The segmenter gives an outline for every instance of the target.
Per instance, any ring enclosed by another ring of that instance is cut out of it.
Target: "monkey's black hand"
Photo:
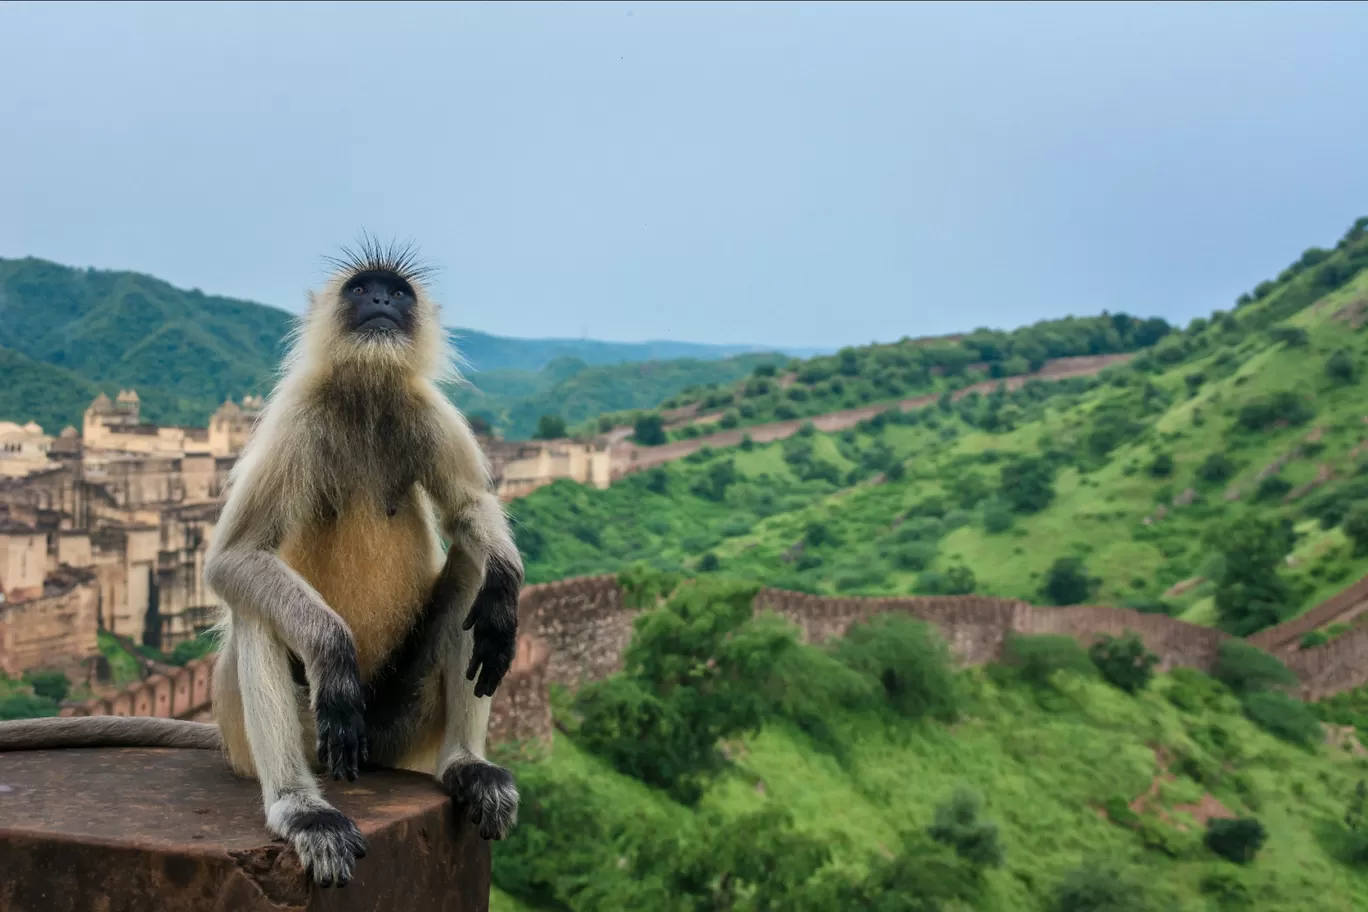
[[[345,777],[350,781],[357,779],[359,764],[368,758],[368,747],[364,718],[364,702],[359,673],[353,659],[348,669],[329,676],[328,680],[320,686],[315,706],[318,760],[327,766],[335,780]]]
[[[522,567],[496,556],[491,558],[487,567],[484,582],[463,624],[463,629],[472,631],[473,643],[471,659],[465,677],[475,682],[474,693],[476,697],[492,696],[511,665],[516,649],[518,596],[523,577]]]

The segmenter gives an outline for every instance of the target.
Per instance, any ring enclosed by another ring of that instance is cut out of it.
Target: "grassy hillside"
[[[1051,358],[1123,354],[1155,344],[1173,330],[1164,320],[1105,314],[1101,316],[1044,321],[1009,332],[982,329],[957,337],[903,340],[899,342],[841,349],[837,354],[792,361],[781,367],[761,365],[743,382],[694,387],[663,401],[658,412],[610,414],[598,418],[597,429],[604,430],[615,424],[634,424],[644,417],[658,417],[673,428],[667,436],[672,439],[690,438],[719,427],[730,428],[804,417],[881,402],[960,389],[986,379],[1025,375],[1039,370]],[[638,443],[665,443],[665,437],[652,438],[638,434]]]
[[[148,419],[161,423],[202,424],[223,399],[268,391],[291,317],[279,308],[179,289],[151,276],[121,271],[80,270],[33,258],[0,261],[0,364],[6,368],[6,380],[0,388],[0,419],[37,422],[53,433],[66,424],[79,425],[81,413],[97,392],[136,387]],[[592,340],[510,339],[467,330],[453,330],[474,387],[451,390],[455,400],[480,412],[511,436],[527,436],[545,411],[578,421],[602,411],[649,406],[689,386],[731,382],[763,363],[779,361],[778,356],[743,355],[747,347],[668,342],[610,343]],[[626,363],[655,360],[648,365]]]
[[[1016,392],[972,396],[907,413],[894,413],[837,436],[808,432],[775,444],[704,452],[600,492],[565,483],[549,486],[512,505],[533,580],[617,570],[641,559],[665,567],[737,575],[792,589],[860,594],[973,591],[1045,601],[1128,603],[1215,624],[1220,593],[1255,606],[1244,622],[1264,626],[1303,610],[1368,571],[1368,519],[1368,474],[1361,474],[1360,443],[1365,440],[1362,373],[1368,365],[1368,237],[1360,225],[1324,257],[1313,253],[1236,309],[1169,335],[1128,365],[1064,383],[1032,382]],[[1230,532],[1253,529],[1259,534],[1248,540]],[[1256,584],[1268,591],[1238,594]]]
[[[495,910],[980,910],[984,912],[1158,912],[1162,910],[1352,910],[1368,904],[1368,832],[1355,794],[1368,768],[1362,755],[1325,736],[1303,707],[1278,695],[1268,682],[1234,689],[1190,669],[1148,680],[1121,673],[1126,663],[1092,659],[1071,641],[1029,636],[1013,641],[1006,664],[956,672],[935,636],[910,618],[879,618],[822,649],[798,645],[780,625],[748,618],[747,587],[704,586],[681,589],[668,604],[639,620],[623,673],[556,702],[558,731],[551,756],[533,751],[511,758],[524,796],[519,826],[494,852]],[[1258,707],[1286,707],[1281,724]],[[1225,849],[1234,842],[1253,850],[1250,856]],[[1246,668],[1228,653],[1228,669]]]

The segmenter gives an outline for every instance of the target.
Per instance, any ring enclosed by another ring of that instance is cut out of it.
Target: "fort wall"
[[[61,586],[49,586],[41,596],[0,604],[0,671],[15,677],[26,670],[49,669],[62,671],[72,680],[84,680],[84,663],[98,653],[98,591],[82,573],[78,579],[73,577]]]
[[[818,596],[764,588],[755,599],[756,612],[771,611],[796,625],[804,642],[817,643],[842,635],[854,624],[884,613],[904,613],[934,624],[958,660],[971,666],[1000,659],[1008,635],[1065,635],[1087,647],[1101,635],[1119,635],[1133,630],[1160,659],[1159,668],[1189,667],[1211,672],[1227,634],[1164,615],[1099,606],[1042,607],[1017,600],[984,596],[906,597],[883,598]],[[600,575],[527,586],[519,602],[519,642],[514,662],[492,702],[488,741],[499,744],[549,740],[553,730],[549,690],[552,684],[574,689],[620,670],[639,610],[631,609],[614,575]],[[136,714],[202,719],[211,698],[212,655],[167,675],[152,675],[114,695],[62,709],[63,715]],[[1368,683],[1368,627],[1359,627],[1321,646],[1287,651],[1282,658],[1299,679],[1301,699],[1314,700]],[[1286,631],[1265,639],[1275,643],[1288,641]]]

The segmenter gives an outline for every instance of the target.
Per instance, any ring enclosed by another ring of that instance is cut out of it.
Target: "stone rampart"
[[[1311,610],[1286,622],[1259,632],[1248,638],[1251,643],[1265,650],[1284,657],[1297,651],[1302,636],[1311,631],[1332,623],[1350,621],[1368,609],[1368,575],[1329,598]]]
[[[0,672],[17,676],[28,669],[59,669],[74,680],[84,680],[83,664],[98,653],[98,590],[91,582],[93,575],[80,571],[81,580],[29,599],[0,604]]]
[[[756,611],[771,611],[795,623],[805,641],[815,643],[843,635],[852,624],[883,613],[902,612],[934,624],[960,662],[979,665],[1000,658],[1007,635],[1065,634],[1087,647],[1099,636],[1135,631],[1159,658],[1161,670],[1182,666],[1211,671],[1226,633],[1163,615],[1099,606],[1042,607],[1018,600],[977,595],[933,597],[829,597],[765,588],[756,595]],[[527,586],[519,602],[519,645],[512,668],[492,700],[489,734],[490,743],[548,741],[552,733],[549,687],[552,683],[574,689],[620,670],[638,611],[630,608],[614,574]],[[210,704],[213,655],[165,675],[155,674],[113,695],[62,709],[63,715],[149,715],[199,719]],[[1368,627],[1356,629],[1318,647],[1287,652],[1282,657],[1300,680],[1303,699],[1316,699],[1368,683]]]
[[[142,680],[128,685],[114,693],[82,703],[64,706],[59,713],[64,716],[112,715],[191,719],[210,705],[212,698],[212,671],[216,656],[212,654],[201,659],[194,660],[168,674],[152,674]]]

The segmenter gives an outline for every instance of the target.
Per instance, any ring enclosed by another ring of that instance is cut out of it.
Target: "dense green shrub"
[[[980,867],[997,867],[1002,865],[1005,855],[996,823],[981,816],[982,801],[979,794],[961,787],[936,808],[933,822],[926,831],[933,840],[949,846],[964,860]]]
[[[1361,501],[1350,506],[1343,521],[1343,531],[1353,544],[1353,556],[1357,558],[1368,554],[1368,502]]]
[[[913,541],[895,544],[892,554],[893,563],[900,569],[917,572],[924,570],[933,562],[937,554],[937,544],[932,541]]]
[[[1081,559],[1072,555],[1056,559],[1049,568],[1041,585],[1040,594],[1047,603],[1060,606],[1081,604],[1087,601],[1095,583],[1088,575]]]
[[[1155,455],[1148,468],[1149,473],[1153,476],[1159,478],[1166,478],[1172,475],[1174,468],[1174,461],[1172,455],[1166,452],[1162,452]]]
[[[1047,686],[1056,671],[1070,671],[1086,676],[1092,676],[1097,672],[1088,654],[1073,638],[1062,635],[1020,635],[1010,632],[1004,641],[1002,664],[1013,669],[1022,680],[1035,686]]]
[[[667,436],[664,429],[662,417],[654,412],[639,416],[635,421],[633,427],[633,438],[636,443],[645,446],[654,446],[663,444],[667,442]]]
[[[1368,784],[1360,778],[1347,804],[1343,821],[1344,827],[1338,852],[1344,861],[1357,867],[1368,866]]]
[[[935,571],[926,571],[919,575],[914,588],[920,595],[962,595],[971,594],[977,585],[977,581],[971,569],[963,565],[953,565],[943,572]]]
[[[1305,347],[1309,341],[1309,336],[1306,330],[1302,327],[1286,325],[1277,325],[1269,328],[1269,334],[1274,342],[1285,344],[1288,348],[1298,348]]]
[[[768,679],[781,655],[798,646],[790,628],[754,619],[752,604],[758,585],[712,580],[683,586],[661,607],[636,617],[633,636],[624,656],[624,671],[583,687],[574,701],[581,720],[577,738],[623,773],[668,791],[685,804],[697,801],[708,778],[726,765],[716,746],[718,739],[758,729],[769,705],[763,690],[753,682]]]
[[[1018,513],[1031,514],[1039,512],[1049,506],[1055,495],[1053,473],[1049,464],[1044,459],[1027,457],[1018,459],[1003,466],[1000,471],[999,497]]]
[[[876,678],[830,651],[813,647],[785,650],[777,660],[770,678],[762,685],[771,712],[792,722],[821,748],[840,757],[847,756],[849,745],[837,734],[836,723],[854,713],[874,711],[885,702],[885,686]]]
[[[908,718],[927,717],[949,722],[958,717],[963,699],[959,678],[948,647],[930,624],[904,615],[882,614],[852,626],[835,645],[835,655],[846,665],[878,682],[890,704],[899,715]]]
[[[1104,634],[1090,646],[1089,655],[1093,663],[1105,680],[1127,693],[1135,693],[1145,688],[1153,677],[1153,669],[1159,660],[1158,656],[1148,650],[1139,635],[1132,631],[1128,631],[1119,638]]]
[[[719,459],[710,463],[704,474],[694,480],[690,487],[690,491],[700,497],[713,502],[721,502],[725,497],[726,491],[738,478],[733,459]]]
[[[63,672],[55,670],[30,670],[23,675],[23,681],[32,687],[34,695],[58,703],[65,699],[70,689],[70,681]]]
[[[1233,704],[1233,698],[1228,688],[1220,681],[1195,669],[1180,666],[1172,669],[1168,676],[1169,682],[1164,694],[1167,699],[1181,710],[1192,713],[1200,713],[1212,709],[1219,709],[1224,704]]]
[[[38,718],[58,715],[59,704],[51,699],[28,693],[17,693],[0,699],[0,720]]]
[[[1226,867],[1206,872],[1199,883],[1199,889],[1203,895],[1210,897],[1220,910],[1245,910],[1254,908],[1254,893],[1246,883],[1233,871]]]
[[[1142,881],[1127,872],[1123,872],[1107,864],[1090,863],[1069,871],[1056,888],[1049,906],[1050,912],[1153,912],[1154,904],[1150,896],[1150,891]]]
[[[1347,349],[1340,349],[1332,353],[1325,363],[1324,372],[1331,379],[1339,383],[1349,384],[1355,382],[1357,371],[1352,352]]]
[[[1246,716],[1253,722],[1269,733],[1293,744],[1309,747],[1324,741],[1325,733],[1314,713],[1303,703],[1281,692],[1255,691],[1242,696],[1241,703]]]
[[[1223,642],[1219,648],[1217,661],[1213,670],[1213,677],[1227,685],[1236,694],[1242,696],[1250,693],[1291,686],[1297,684],[1298,678],[1286,665],[1273,655],[1245,641],[1238,639],[1230,639]]]
[[[994,499],[986,502],[983,507],[983,523],[985,531],[990,534],[1000,534],[1007,531],[1012,527],[1014,520],[1013,512],[1010,504],[1000,499]]]
[[[1209,530],[1207,541],[1223,558],[1221,575],[1216,581],[1214,600],[1220,627],[1233,635],[1242,637],[1282,621],[1291,600],[1291,590],[1281,571],[1284,557],[1291,548],[1293,535],[1290,522],[1248,515]]]
[[[1205,844],[1216,854],[1238,864],[1246,864],[1252,861],[1267,838],[1266,830],[1258,819],[1250,817],[1233,819],[1217,818],[1209,819],[1205,837]]]
[[[1223,452],[1213,452],[1206,457],[1197,470],[1198,477],[1203,481],[1214,484],[1218,484],[1227,480],[1233,476],[1236,467],[1231,459]]]
[[[1283,391],[1253,399],[1240,408],[1237,417],[1238,426],[1248,431],[1259,431],[1281,421],[1293,426],[1303,425],[1314,417],[1315,411],[1303,396],[1291,391]]]

